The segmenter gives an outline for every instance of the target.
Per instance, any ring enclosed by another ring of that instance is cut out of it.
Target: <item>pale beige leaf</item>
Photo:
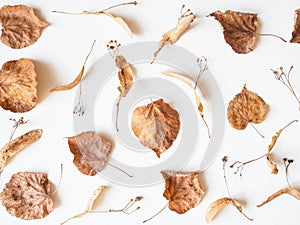
[[[2,42],[12,48],[17,49],[23,48],[31,45],[37,41],[41,35],[42,30],[48,26],[49,24],[39,19],[35,14],[32,8],[24,5],[13,5],[15,6],[4,5],[0,10],[0,24],[2,25],[1,40]]]
[[[256,207],[260,207],[266,204],[276,198],[282,195],[283,194],[287,194],[292,196],[298,200],[300,200],[300,193],[297,189],[288,187],[289,188],[284,188],[276,192],[270,196],[263,202]]]
[[[130,37],[133,37],[133,33],[128,24],[124,19],[111,13],[103,12],[103,14],[111,18],[116,22],[127,32]]]
[[[8,160],[22,150],[31,144],[39,140],[42,135],[42,132],[44,132],[40,129],[35,129],[37,130],[32,130],[11,141],[2,147],[0,151],[0,171],[2,171],[7,161]]]
[[[160,99],[145,106],[138,107],[133,111],[132,116],[131,126],[133,131],[135,135],[143,145],[151,149],[155,152],[158,157],[170,147],[176,139],[180,129],[180,121],[179,114],[172,106]]]
[[[84,211],[84,212],[81,213],[71,217],[65,221],[60,224],[62,225],[70,221],[70,220],[80,218],[84,216],[89,213],[93,208],[95,202],[99,197],[102,193],[106,186],[99,186],[92,194],[90,198]]]
[[[48,175],[44,173],[30,172],[20,172],[13,175],[10,180],[5,186],[4,190],[0,194],[0,200],[2,201],[2,205],[5,206],[7,211],[12,215],[18,218],[26,220],[42,219],[51,213],[53,209],[53,202],[50,196],[51,187],[51,183],[48,179]]]
[[[198,172],[183,172],[165,171],[161,171],[165,181],[165,190],[163,195],[169,202],[168,206],[170,210],[177,212],[178,214],[182,214],[197,206],[200,202],[204,196],[204,192],[200,184],[199,175],[202,172],[196,171]]]
[[[196,16],[192,13],[188,14],[190,15],[181,15],[175,28],[174,28],[162,35],[162,39],[160,41],[158,49],[154,52],[154,57],[151,63],[152,64],[155,60],[162,48],[168,43],[172,45],[176,43],[179,39],[190,27],[191,23],[195,20]]]
[[[3,109],[12,111],[13,112],[25,112],[29,111],[35,107],[37,103],[37,76],[33,62],[27,59],[22,59],[9,61],[3,64],[0,73],[0,105]]]

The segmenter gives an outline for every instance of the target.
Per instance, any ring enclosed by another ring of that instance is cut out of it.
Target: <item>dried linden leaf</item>
[[[133,84],[133,73],[130,65],[126,60],[124,56],[120,55],[119,54],[116,58],[115,62],[117,66],[120,70],[118,72],[118,76],[120,83],[120,87],[119,85],[118,89],[120,92],[120,97],[126,97],[126,96]]]
[[[239,130],[243,130],[247,127],[248,123],[253,123],[257,124],[263,121],[268,111],[268,106],[262,98],[255,93],[248,90],[244,84],[242,91],[234,97],[234,99],[230,101],[228,106],[227,113],[228,120],[232,127]]]
[[[218,11],[211,13],[210,16],[212,16],[222,25],[224,37],[226,41],[232,48],[236,53],[245,54],[250,52],[254,49],[256,42],[257,38],[256,38],[258,26],[257,14],[237,12],[229,10],[228,9],[225,13]]]
[[[26,220],[42,219],[51,213],[53,209],[53,202],[50,195],[51,187],[51,183],[48,179],[48,175],[44,173],[28,172],[20,172],[13,175],[10,181],[6,185],[4,189],[0,194],[0,199],[2,202],[2,204],[10,214],[18,218]]]
[[[68,142],[70,150],[74,156],[73,162],[80,172],[86,175],[93,176],[102,171],[107,163],[108,157],[111,152],[112,148],[112,143],[99,135],[94,131],[88,131],[77,135],[73,137],[68,137]]]
[[[81,213],[72,217],[61,223],[61,225],[62,225],[73,219],[81,218],[89,213],[90,213],[90,212],[93,208],[95,202],[102,193],[106,187],[104,186],[99,186],[93,193],[90,198],[84,211],[84,212]]]
[[[292,33],[292,39],[289,41],[292,43],[300,43],[300,9],[296,9],[298,10],[295,10],[295,20],[294,29]]]
[[[32,130],[13,140],[8,143],[1,148],[0,153],[0,171],[2,171],[8,159],[9,159],[22,150],[31,144],[39,140],[42,135],[42,132],[44,132],[40,129],[36,129],[38,130]]]
[[[177,212],[178,214],[182,214],[195,207],[199,204],[202,199],[204,195],[204,191],[202,190],[199,178],[199,174],[202,172],[183,172],[165,171],[161,171],[162,174],[165,180],[165,190],[163,195],[169,202],[168,206],[170,210]]]
[[[3,109],[12,111],[13,112],[25,112],[29,111],[35,107],[37,103],[37,82],[36,78],[37,76],[33,62],[27,59],[18,59],[20,60],[15,60],[4,63],[1,69],[0,74],[0,105]]]
[[[217,200],[210,204],[206,212],[206,222],[208,223],[212,222],[212,221],[224,207],[230,204],[234,206],[239,212],[242,212],[242,208],[240,203],[237,200],[225,197]]]
[[[42,30],[48,26],[49,24],[39,19],[34,13],[33,9],[27,6],[23,5],[17,5],[13,6],[5,5],[0,10],[0,23],[2,27],[1,41],[6,45],[14,49],[18,49],[23,48],[29,46],[33,44],[38,40],[41,35]]]
[[[167,103],[166,103],[161,99],[144,106],[140,106],[133,110],[131,125],[133,131],[135,135],[143,145],[151,149],[155,152],[158,157],[170,147],[176,139],[180,129],[180,122],[179,113]]]
[[[183,34],[189,29],[191,24],[195,19],[196,17],[189,9],[185,12],[183,12],[183,10],[185,6],[183,5],[181,10],[181,14],[178,20],[176,27],[174,28],[162,35],[162,39],[160,41],[158,49],[154,52],[154,57],[151,63],[152,64],[155,60],[162,48],[168,43],[172,45],[176,43]]]
[[[269,197],[263,202],[256,207],[260,207],[266,204],[276,198],[282,195],[283,194],[287,194],[292,196],[298,200],[300,200],[300,193],[297,189],[289,187],[288,188],[284,188],[276,192]]]

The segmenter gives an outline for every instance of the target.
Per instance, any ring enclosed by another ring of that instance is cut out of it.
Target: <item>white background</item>
[[[182,4],[186,4],[198,17],[188,32],[179,40],[177,44],[188,49],[199,56],[203,55],[209,60],[209,67],[219,85],[223,95],[225,106],[240,91],[245,82],[250,90],[258,93],[270,105],[270,111],[265,121],[256,127],[265,135],[267,139],[260,138],[250,126],[244,131],[234,130],[228,123],[220,153],[217,159],[201,178],[206,194],[199,206],[182,215],[166,210],[158,217],[147,224],[205,224],[205,210],[211,202],[227,195],[223,179],[221,157],[228,154],[230,162],[237,160],[245,161],[264,154],[272,136],[276,131],[290,121],[299,118],[298,105],[294,98],[282,84],[275,80],[270,69],[281,66],[288,68],[293,65],[292,79],[296,90],[300,94],[300,66],[299,62],[300,52],[300,45],[282,42],[273,37],[258,37],[257,45],[254,51],[246,55],[239,55],[233,52],[230,46],[225,43],[220,26],[214,19],[205,16],[214,11],[230,9],[238,11],[258,13],[261,33],[273,33],[290,40],[294,21],[294,10],[300,7],[299,1],[295,0],[286,1],[282,0],[231,0],[221,1],[215,0],[165,1],[141,0],[137,6],[126,6],[110,11],[125,18],[129,23],[136,35],[132,39],[112,20],[104,16],[73,16],[54,14],[51,10],[60,10],[76,12],[84,10],[99,10],[121,2],[115,0],[107,1],[91,0],[87,1],[71,0],[33,1],[2,0],[0,6],[7,4],[25,4],[33,8],[39,16],[51,24],[43,33],[40,39],[32,46],[19,50],[14,50],[0,43],[0,63],[24,57],[34,61],[38,75],[39,87],[39,101],[37,107],[30,112],[22,114],[30,122],[19,129],[16,136],[35,128],[42,128],[44,132],[42,139],[18,155],[9,163],[1,177],[1,190],[9,180],[11,175],[19,171],[38,171],[47,172],[51,181],[56,185],[59,178],[60,163],[64,163],[64,173],[63,180],[55,199],[55,209],[46,219],[26,222],[10,216],[1,205],[0,210],[0,224],[58,224],[67,218],[83,210],[92,191],[99,185],[110,185],[98,207],[100,209],[119,208],[129,199],[138,195],[144,196],[140,211],[132,215],[116,214],[89,215],[82,219],[74,220],[68,224],[113,224],[121,223],[125,225],[140,224],[167,203],[163,196],[164,184],[138,189],[111,184],[98,176],[90,177],[82,175],[72,163],[73,157],[69,151],[65,137],[73,135],[72,112],[76,89],[63,93],[49,93],[49,89],[55,85],[68,83],[79,71],[93,40],[97,40],[95,48],[87,64],[87,68],[94,62],[106,53],[106,44],[111,39],[116,39],[123,44],[147,40],[159,40],[161,35],[175,25]],[[298,172],[300,168],[299,139],[300,124],[295,124],[282,134],[274,150],[274,160],[280,164],[278,175],[271,175],[263,159],[245,167],[243,180],[228,169],[228,180],[232,196],[243,203],[245,212],[255,221],[249,222],[231,207],[226,208],[212,224],[285,224],[289,225],[298,224],[300,205],[299,201],[287,196],[280,197],[264,207],[257,209],[256,205],[265,199],[270,194],[287,185],[284,176],[284,168],[281,162],[282,157],[294,158],[295,162],[290,168],[290,180],[293,186],[300,188],[300,177]],[[4,145],[8,140],[12,123],[8,118],[18,118],[22,115],[0,110],[0,145]]]

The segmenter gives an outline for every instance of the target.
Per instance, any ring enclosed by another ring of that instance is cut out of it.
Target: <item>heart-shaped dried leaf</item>
[[[250,52],[254,49],[256,42],[256,38],[258,25],[257,14],[237,12],[229,10],[228,9],[225,13],[218,11],[211,13],[210,16],[212,16],[222,25],[224,37],[226,41],[232,48],[236,53],[245,54]]]
[[[300,193],[297,189],[289,187],[288,188],[284,188],[276,192],[269,197],[263,202],[256,207],[260,207],[266,204],[276,198],[282,195],[283,194],[287,194],[292,196],[298,200],[300,200]]]
[[[5,5],[0,10],[0,23],[2,26],[2,30],[1,41],[5,44],[12,48],[17,49],[23,48],[31,45],[37,41],[41,35],[42,30],[48,26],[48,23],[41,20],[35,15],[33,9],[27,6],[23,5],[17,5],[13,6]]]
[[[10,180],[6,185],[4,189],[0,194],[0,200],[2,201],[2,205],[5,206],[7,211],[12,215],[21,219],[28,220],[40,219],[46,217],[53,209],[53,202],[50,196],[50,191],[51,183],[48,179],[48,175],[44,173],[28,172],[20,172],[13,175]]]
[[[165,190],[163,195],[169,202],[168,207],[172,210],[178,213],[178,214],[182,214],[195,207],[199,204],[202,199],[204,195],[204,191],[202,190],[199,178],[199,174],[202,172],[183,172],[165,171],[161,171],[162,174],[165,180]]]
[[[37,82],[36,78],[37,76],[33,62],[27,59],[18,59],[20,60],[15,60],[4,63],[1,69],[0,74],[0,105],[3,109],[12,111],[13,112],[24,112],[29,111],[35,107],[37,103]]]
[[[0,151],[0,171],[2,171],[8,159],[9,159],[19,152],[20,151],[27,147],[29,145],[39,140],[41,136],[43,131],[40,129],[36,129],[38,130],[32,130],[11,141],[2,147]]]
[[[255,124],[261,123],[264,119],[268,111],[268,106],[262,98],[258,95],[248,90],[244,84],[242,91],[234,97],[234,99],[230,101],[228,106],[227,113],[228,120],[232,127],[239,130],[243,130],[247,127],[248,123],[257,123]]]
[[[93,176],[102,171],[106,165],[108,157],[111,152],[112,148],[112,143],[99,135],[94,131],[87,131],[73,137],[69,137],[68,142],[70,150],[74,156],[73,162],[80,172],[86,175]]]
[[[206,222],[208,223],[212,222],[212,221],[224,207],[230,204],[234,206],[239,212],[242,212],[242,208],[241,204],[237,200],[225,197],[217,200],[210,204],[206,212]]]
[[[161,99],[144,106],[137,107],[133,112],[131,124],[133,132],[142,144],[147,147],[151,149],[155,152],[158,157],[170,147],[176,139],[180,129],[180,121],[179,114],[173,107]]]
[[[294,29],[292,33],[292,39],[289,41],[292,43],[300,43],[300,9],[296,9],[298,10],[295,10],[295,20]]]

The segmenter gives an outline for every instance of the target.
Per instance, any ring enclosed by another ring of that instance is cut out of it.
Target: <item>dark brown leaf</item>
[[[292,39],[289,41],[292,43],[300,43],[300,9],[296,9],[298,10],[295,10],[295,20],[294,29],[292,33]]]
[[[165,190],[163,195],[169,202],[168,207],[172,210],[178,213],[178,214],[182,214],[195,207],[199,204],[202,199],[204,195],[204,191],[202,190],[199,178],[199,174],[202,172],[183,172],[165,171],[161,171],[162,174],[165,180]]]
[[[234,99],[230,101],[228,106],[227,113],[228,120],[232,127],[239,130],[243,130],[247,127],[248,123],[257,123],[255,124],[261,123],[264,119],[269,109],[268,105],[265,102],[262,98],[255,93],[248,90],[245,85],[240,93],[236,95]]]
[[[37,82],[36,78],[37,76],[33,62],[27,59],[18,59],[20,60],[15,60],[4,63],[1,69],[0,74],[0,105],[3,109],[12,111],[13,112],[24,112],[29,111],[35,107],[37,103]]]
[[[68,137],[68,142],[70,150],[74,156],[73,162],[80,172],[86,175],[93,176],[102,171],[106,165],[108,157],[111,152],[112,148],[112,143],[102,137],[94,131],[87,131],[73,137]]]
[[[53,209],[53,202],[50,196],[50,191],[51,183],[48,179],[48,175],[44,173],[24,172],[20,172],[13,175],[10,181],[6,185],[4,189],[0,194],[0,200],[2,201],[2,205],[5,206],[7,211],[12,215],[16,217],[21,219],[28,220],[40,219],[45,217],[51,213]]]
[[[236,53],[245,54],[250,52],[254,49],[256,42],[257,36],[256,38],[257,33],[258,23],[257,14],[237,12],[229,10],[228,9],[225,13],[218,11],[211,13],[210,16],[212,16],[222,25],[224,37],[226,41],[232,48]]]
[[[133,112],[131,124],[133,132],[142,144],[147,147],[151,149],[155,152],[158,157],[170,147],[176,139],[180,128],[180,122],[179,113],[167,103],[166,103],[161,99],[144,106],[141,106],[136,108]]]
[[[23,5],[17,5],[13,6],[5,5],[0,10],[0,23],[2,26],[2,30],[1,41],[5,44],[12,48],[17,49],[23,48],[31,45],[36,42],[39,38],[43,29],[47,27],[49,24],[39,19],[34,13],[33,9],[27,6]]]

